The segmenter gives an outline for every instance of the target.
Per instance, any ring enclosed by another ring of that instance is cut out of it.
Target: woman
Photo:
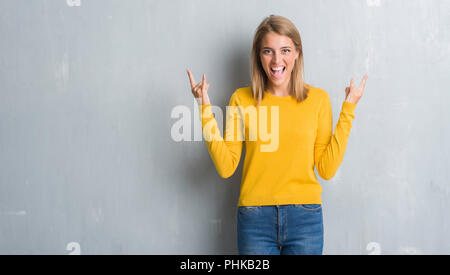
[[[314,166],[322,178],[328,180],[332,178],[343,159],[356,105],[362,95],[367,75],[365,75],[360,86],[355,88],[353,77],[349,86],[345,88],[345,97],[334,135],[332,131],[332,112],[330,98],[324,90],[306,84],[303,79],[303,53],[300,35],[293,23],[284,17],[272,15],[263,20],[256,31],[254,38],[251,57],[251,86],[237,89],[231,96],[229,106],[237,108],[236,112],[227,112],[226,126],[223,140],[211,111],[211,105],[207,92],[210,85],[203,74],[203,80],[196,85],[192,73],[188,70],[193,95],[198,99],[203,132],[208,150],[218,172],[224,178],[230,177],[238,166],[244,139],[246,149],[237,217],[238,245],[239,254],[322,254],[323,244],[323,229],[321,193],[322,189],[314,173]],[[272,150],[263,150],[263,146],[274,141],[261,138],[263,129],[270,129],[276,145]],[[258,128],[258,134],[253,129],[256,124]]]

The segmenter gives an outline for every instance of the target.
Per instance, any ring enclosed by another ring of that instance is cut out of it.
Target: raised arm
[[[207,92],[209,85],[204,74],[202,82],[195,84],[194,78],[189,70],[187,70],[191,84],[192,92],[198,103],[200,119],[202,123],[202,130],[208,151],[212,159],[217,171],[222,178],[228,178],[234,173],[239,163],[242,151],[243,141],[243,130],[242,113],[239,108],[240,104],[236,91],[231,97],[226,114],[226,126],[224,132],[225,140],[222,137],[216,121],[213,115],[209,98]]]
[[[342,105],[339,119],[336,125],[334,135],[332,132],[332,123],[333,125],[331,103],[328,94],[324,97],[320,106],[317,133],[314,151],[314,160],[316,168],[319,174],[323,179],[328,180],[333,177],[343,160],[347,144],[348,139],[352,125],[352,121],[355,117],[354,112],[357,103],[361,97],[364,88],[367,75],[365,75],[361,84],[358,88],[355,88],[353,84],[354,81],[352,77],[350,86],[346,88],[346,98]]]
[[[343,103],[340,115],[339,120],[336,126],[334,135],[332,135],[332,126],[333,122],[332,117],[332,111],[329,96],[327,95],[322,102],[319,113],[319,122],[316,139],[314,153],[315,166],[319,174],[323,179],[328,180],[334,176],[343,159],[354,116],[354,110],[357,105],[344,101]]]
[[[226,114],[226,124],[224,132],[225,139],[222,138],[216,121],[212,114],[211,104],[201,105],[200,108],[200,117],[202,124],[203,133],[208,150],[218,173],[223,178],[228,178],[234,173],[239,163],[242,151],[243,141],[243,130],[242,113],[239,107],[239,101],[237,93],[234,93],[230,99]]]

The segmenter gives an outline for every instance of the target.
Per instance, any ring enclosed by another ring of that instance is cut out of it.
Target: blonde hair
[[[298,103],[306,99],[309,91],[303,77],[303,49],[300,35],[294,24],[288,19],[284,17],[275,15],[270,15],[262,21],[255,32],[251,54],[251,67],[250,71],[251,77],[253,98],[257,101],[257,107],[263,98],[267,85],[267,76],[261,64],[260,55],[262,40],[267,33],[272,32],[289,37],[292,41],[299,53],[299,55],[295,62],[290,78],[289,89],[290,95],[296,98]]]

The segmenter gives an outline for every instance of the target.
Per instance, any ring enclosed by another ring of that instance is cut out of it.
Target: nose
[[[280,57],[279,53],[275,52],[273,56],[273,63],[278,64],[279,59],[280,61]]]

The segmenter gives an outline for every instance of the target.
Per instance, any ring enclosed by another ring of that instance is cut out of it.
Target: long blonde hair
[[[296,98],[298,103],[306,99],[308,94],[308,88],[307,88],[303,78],[303,49],[300,35],[294,24],[288,19],[284,17],[275,15],[270,15],[262,21],[255,32],[251,54],[251,67],[250,71],[251,77],[253,98],[257,101],[257,105],[258,107],[264,95],[264,91],[266,90],[268,78],[262,66],[260,58],[261,44],[264,37],[268,32],[272,32],[289,37],[294,44],[299,54],[298,58],[296,60],[290,77],[289,90],[290,95]]]

